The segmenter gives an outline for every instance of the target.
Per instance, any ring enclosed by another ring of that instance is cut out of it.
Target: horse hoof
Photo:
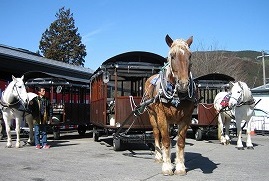
[[[254,150],[254,147],[252,146],[248,146],[247,149],[250,150]]]
[[[185,176],[187,174],[185,170],[175,170],[174,174],[176,175]]]
[[[167,170],[162,172],[164,176],[169,176],[173,175],[173,171],[171,170]]]
[[[244,148],[242,147],[237,147],[238,150],[244,150]]]

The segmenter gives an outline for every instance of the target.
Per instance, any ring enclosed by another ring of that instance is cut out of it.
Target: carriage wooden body
[[[69,80],[67,78],[56,76],[52,74],[41,72],[35,71],[25,72],[25,84],[28,88],[28,92],[35,92],[36,87],[40,86],[44,86],[47,90],[46,95],[50,100],[52,104],[53,108],[53,114],[51,123],[49,125],[53,134],[55,139],[60,139],[60,130],[66,130],[77,129],[80,135],[84,135],[87,129],[90,125],[90,118],[89,89],[89,85],[78,81],[77,82]]]
[[[128,53],[121,54],[111,58],[104,62],[93,74],[90,81],[91,94],[90,118],[91,122],[93,125],[93,136],[95,141],[97,141],[101,135],[107,135],[115,133],[118,129],[122,129],[124,133],[121,133],[120,139],[115,140],[113,145],[115,150],[120,149],[121,142],[148,142],[153,141],[151,134],[146,134],[152,131],[147,111],[138,115],[134,115],[133,112],[136,106],[139,106],[144,92],[144,85],[147,78],[154,74],[158,73],[160,69],[166,61],[166,59],[156,54],[145,52],[126,52]],[[130,121],[126,121],[127,117]]]
[[[214,135],[217,130],[218,122],[217,113],[214,107],[214,99],[218,92],[225,91],[227,91],[229,87],[229,82],[236,80],[232,77],[224,74],[216,73],[210,73],[212,74],[208,74],[195,78],[194,80],[196,84],[198,97],[199,102],[196,109],[194,110],[192,122],[191,127],[194,133],[196,141],[197,140],[201,140],[203,135],[213,133]]]

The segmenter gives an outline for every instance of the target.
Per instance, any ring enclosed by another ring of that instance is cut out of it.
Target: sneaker
[[[36,145],[36,149],[41,149],[41,147],[38,143],[38,145]]]
[[[41,148],[45,149],[49,149],[50,147],[50,145],[46,145],[48,144],[45,145]]]

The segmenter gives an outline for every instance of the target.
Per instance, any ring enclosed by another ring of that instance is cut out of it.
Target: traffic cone
[[[251,120],[251,124],[250,122],[251,126],[250,129],[251,127],[250,131],[250,135],[254,136],[255,134],[256,136],[255,129],[255,122],[252,122]]]

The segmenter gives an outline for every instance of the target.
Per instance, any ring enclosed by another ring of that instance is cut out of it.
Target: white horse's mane
[[[252,95],[252,94],[250,89],[245,82],[239,81],[238,80],[238,85],[239,83],[242,87],[244,92],[243,93],[244,97],[243,95],[243,101],[248,101],[250,97],[251,99]]]

